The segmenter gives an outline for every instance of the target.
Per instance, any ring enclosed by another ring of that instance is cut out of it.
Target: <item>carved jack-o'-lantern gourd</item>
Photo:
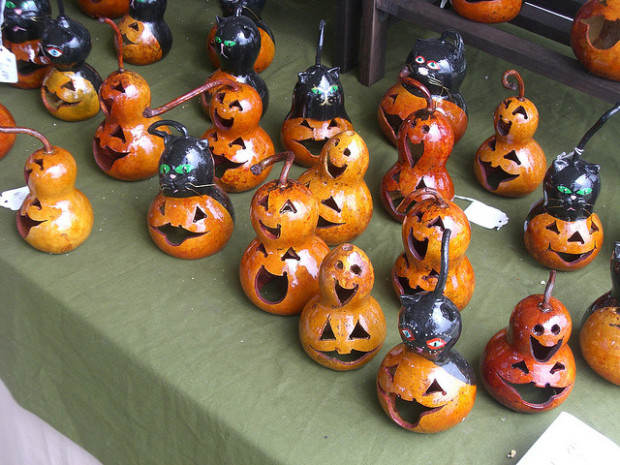
[[[123,50],[123,58],[128,62],[135,65],[147,65],[158,61],[165,57],[171,48],[173,39],[170,29],[164,19],[165,12],[168,0],[130,0],[127,14],[121,19],[119,26],[125,46]]]
[[[426,98],[414,87],[403,84],[402,79],[407,76],[420,82],[429,90],[437,108],[448,120],[453,130],[455,144],[464,135],[468,122],[466,102],[459,90],[466,73],[465,49],[461,35],[456,30],[449,30],[442,33],[441,38],[418,39],[408,55],[406,62],[399,75],[399,82],[388,89],[383,96],[377,114],[380,127],[390,141],[396,146],[399,127],[405,118],[412,113],[427,106]]]
[[[568,396],[574,384],[576,371],[573,355],[568,343],[572,328],[571,316],[565,306],[557,299],[551,296],[555,278],[555,270],[551,270],[549,279],[544,294],[531,295],[520,301],[512,312],[508,327],[500,331],[490,339],[483,353],[481,361],[481,372],[485,388],[496,400],[512,410],[531,413],[549,410],[559,406]]]
[[[437,190],[446,200],[452,200],[454,193],[454,186],[451,178],[446,169],[446,165],[454,144],[453,132],[446,118],[437,110],[428,90],[421,83],[406,77],[402,79],[413,87],[418,87],[423,93],[427,101],[428,107],[414,112],[405,119],[399,131],[398,138],[398,160],[387,172],[382,179],[381,190],[381,198],[383,205],[395,220],[402,222],[405,216],[405,211],[398,208],[406,197],[414,191],[428,187]]]
[[[32,153],[25,163],[24,172],[26,183],[30,191],[17,214],[17,228],[19,233],[29,245],[41,251],[56,254],[67,253],[81,245],[89,237],[93,224],[93,209],[87,197],[74,186],[78,168],[72,155],[63,148],[51,145],[45,137],[36,131],[20,127],[0,127],[0,133],[5,134],[23,133],[36,137],[42,142],[44,147]]]
[[[318,202],[304,185],[287,178],[294,156],[293,152],[284,152],[267,158],[252,168],[257,174],[265,167],[286,157],[286,162],[278,180],[270,181],[259,188],[253,196],[250,208],[251,222],[257,236],[244,252],[240,265],[240,281],[245,294],[257,307],[268,312],[280,315],[299,314],[308,300],[319,291],[318,277],[320,264],[329,251],[327,244],[315,234],[318,217]]]
[[[13,145],[16,139],[16,135],[12,133],[0,133],[0,160],[9,152]],[[6,107],[0,104],[0,127],[15,127],[15,122],[13,117]]]
[[[359,134],[349,129],[333,137],[326,143],[321,152],[319,164],[310,168],[299,177],[298,181],[306,185],[319,202],[319,218],[317,228],[317,235],[330,245],[349,241],[356,237],[364,231],[370,222],[373,211],[372,197],[364,179],[369,162],[368,150],[364,141]]]
[[[402,295],[398,322],[398,329],[403,342],[392,349],[385,357],[380,366],[377,376],[377,393],[383,410],[395,423],[404,428],[418,433],[437,433],[450,428],[463,421],[473,407],[477,388],[475,374],[468,361],[452,348],[461,335],[462,323],[458,308],[443,293],[448,275],[448,250],[451,232],[447,228],[442,237],[442,262],[437,286],[433,292],[425,291],[412,296]]]
[[[128,13],[131,0],[75,0],[80,9],[86,14],[92,17],[97,18],[101,17],[116,18],[124,15]]]
[[[598,254],[603,241],[603,229],[599,217],[593,210],[600,188],[599,166],[585,161],[581,157],[587,142],[605,123],[607,119],[620,110],[620,102],[604,114],[583,137],[572,153],[560,153],[546,172],[543,182],[544,197],[530,208],[525,224],[524,239],[526,249],[534,258],[547,267],[566,271],[579,269],[590,263]]]
[[[236,87],[233,81],[213,81],[181,96],[165,105],[154,109],[150,108],[151,100],[151,92],[148,83],[137,73],[124,69],[122,53],[123,45],[120,31],[113,21],[107,18],[101,18],[99,22],[105,22],[114,29],[118,64],[118,70],[110,74],[102,83],[99,94],[100,107],[106,118],[98,127],[93,139],[93,153],[96,162],[103,172],[117,179],[128,181],[140,180],[153,176],[157,173],[160,157],[164,149],[164,142],[162,138],[148,132],[148,127],[161,119],[159,115],[215,86],[230,85]]]
[[[459,15],[465,18],[482,23],[497,23],[510,21],[518,15],[522,5],[522,0],[452,0],[452,6]]]
[[[209,114],[214,126],[203,134],[202,138],[207,139],[214,158],[216,182],[228,192],[240,192],[250,190],[262,183],[269,174],[271,166],[264,170],[258,175],[251,173],[251,167],[274,153],[274,146],[270,137],[259,125],[262,114],[262,101],[257,91],[250,85],[239,83],[237,90],[229,87],[219,87],[214,91],[209,108]]]
[[[620,0],[590,0],[581,6],[574,19],[570,35],[571,46],[578,60],[593,74],[612,80],[620,80],[620,43],[619,39],[620,27],[618,20],[620,16]]]
[[[517,79],[519,92],[518,96],[505,99],[496,109],[494,115],[495,134],[484,141],[476,153],[474,161],[474,171],[479,183],[490,192],[509,197],[516,197],[531,193],[540,185],[545,174],[546,166],[546,159],[543,150],[533,138],[538,125],[539,118],[537,109],[532,102],[524,97],[524,87],[522,78],[516,70],[507,70],[502,77],[504,88],[513,89],[508,80],[511,75]]]
[[[272,31],[262,18],[262,11],[265,5],[265,0],[217,0],[222,12],[222,16],[233,16],[236,12],[237,8],[241,8],[241,14],[251,19],[256,25],[260,34],[260,50],[253,67],[257,73],[264,71],[271,63],[275,55],[275,43]],[[217,24],[214,24],[209,34],[207,41],[207,50],[210,61],[216,68],[220,67],[220,62],[217,51],[219,45],[216,40],[217,30]]]
[[[164,139],[165,149],[161,156],[159,167],[160,192],[151,203],[148,213],[149,232],[156,245],[163,251],[172,256],[185,259],[196,259],[205,257],[221,251],[232,235],[234,218],[232,204],[224,191],[214,183],[213,172],[213,161],[206,141],[189,136],[186,128],[182,124],[167,120],[162,120],[152,124],[148,131]],[[164,125],[172,127],[181,132],[183,136],[175,136],[157,129]]]
[[[362,250],[351,244],[342,244],[334,249],[324,258],[320,268],[319,281],[320,293],[309,300],[301,314],[299,324],[299,335],[302,346],[308,355],[319,364],[337,371],[356,369],[368,363],[382,347],[386,334],[386,325],[384,316],[380,306],[370,294],[374,283],[374,271],[370,260]]]
[[[31,89],[40,87],[44,78],[50,67],[50,60],[41,52],[40,44],[45,21],[51,17],[51,8],[49,0],[14,0],[5,2],[4,13],[4,21],[2,25],[2,45],[15,55],[17,68],[18,82],[10,85],[23,89]]]
[[[298,81],[294,88],[291,108],[281,127],[281,141],[286,148],[294,152],[296,162],[304,166],[315,166],[319,161],[319,156],[324,145],[330,138],[343,131],[354,129],[344,105],[344,92],[339,77],[339,68],[328,68],[321,64],[321,57],[325,22],[321,20],[319,37],[315,64],[298,74]]]
[[[54,117],[67,121],[81,121],[95,116],[99,111],[98,91],[102,81],[101,77],[96,70],[85,62],[91,50],[91,39],[89,31],[82,24],[65,16],[62,1],[58,0],[59,16],[54,20],[47,21],[41,39],[41,50],[53,65],[43,80],[41,87],[41,96],[44,106]]]
[[[444,293],[461,311],[469,302],[475,289],[475,276],[473,268],[465,253],[470,242],[471,232],[469,221],[461,208],[454,203],[443,198],[437,191],[428,188],[423,190],[413,192],[404,203],[415,202],[414,206],[408,211],[402,226],[402,239],[405,251],[397,259],[392,269],[391,280],[397,295],[414,295],[420,292],[433,290],[437,284],[442,258],[442,238],[446,229],[453,231],[450,237],[448,280]]]
[[[611,260],[611,269],[612,287],[610,291],[604,294],[592,303],[583,316],[579,338],[581,351],[585,360],[594,371],[607,380],[620,386],[620,242],[615,242],[614,248]]]

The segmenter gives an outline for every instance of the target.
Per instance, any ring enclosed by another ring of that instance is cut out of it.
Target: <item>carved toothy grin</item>
[[[414,400],[407,400],[394,393],[388,393],[383,390],[377,381],[377,390],[380,396],[384,399],[389,411],[389,415],[396,423],[405,428],[412,430],[418,427],[423,417],[432,414],[439,412],[444,406],[432,407],[427,407]]]
[[[119,160],[125,157],[132,152],[118,152],[108,147],[103,147],[101,146],[99,138],[95,137],[93,141],[93,150],[96,162],[105,172],[110,171],[115,163]]]
[[[339,283],[335,278],[334,283],[334,287],[335,295],[340,305],[343,306],[347,304],[354,297],[357,292],[359,285],[356,284],[353,288],[349,289],[342,287]]]
[[[237,163],[230,160],[223,155],[213,154],[214,165],[215,171],[215,177],[220,178],[225,177],[226,171],[235,169],[239,167],[244,165],[244,163]]]
[[[348,354],[342,354],[336,351],[321,351],[311,346],[309,347],[321,358],[327,361],[337,361],[341,365],[347,366],[360,364],[360,362],[373,356],[378,350],[378,348],[368,352],[360,351],[353,349]]]
[[[549,250],[554,253],[564,262],[573,265],[582,261],[584,261],[593,254],[596,249],[596,245],[594,248],[584,253],[578,254],[574,254],[563,252],[559,252],[549,247],[548,251]]]
[[[499,375],[500,380],[510,389],[516,393],[521,401],[526,405],[532,408],[543,410],[565,391],[571,385],[564,387],[555,387],[548,384],[543,387],[536,386],[535,382],[525,383],[511,383]]]
[[[23,237],[27,237],[30,231],[30,229],[48,221],[49,220],[38,221],[30,218],[28,214],[23,215],[21,214],[17,216],[17,222],[18,230]]]
[[[199,233],[195,233],[178,226],[173,226],[168,223],[167,224],[157,227],[150,226],[156,230],[165,237],[167,243],[172,246],[178,246],[182,244],[185,240],[205,235],[210,231]]]
[[[279,224],[274,228],[269,227],[264,224],[261,220],[259,220],[259,224],[261,228],[261,229],[269,238],[273,239],[277,239],[280,237],[281,231],[281,225]]]
[[[46,101],[49,105],[51,107],[57,110],[63,107],[70,107],[79,105],[82,101],[72,102],[68,102],[63,100],[54,93],[44,86],[43,88]]]
[[[563,338],[558,341],[557,343],[552,346],[548,347],[543,345],[534,337],[530,335],[530,342],[531,352],[535,359],[540,362],[547,362],[554,355],[555,355],[560,348],[563,342]]]
[[[497,190],[502,182],[506,182],[516,178],[520,175],[516,174],[511,174],[502,169],[500,166],[492,166],[491,162],[480,161],[486,182],[488,186],[491,190]]]
[[[304,147],[314,158],[318,158],[324,146],[328,139],[314,140],[316,139],[307,139],[303,140],[297,140],[295,141]]]

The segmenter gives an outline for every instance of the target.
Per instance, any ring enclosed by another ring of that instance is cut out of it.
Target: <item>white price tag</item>
[[[29,188],[26,186],[24,186],[19,188],[6,191],[0,194],[0,206],[13,210],[19,210],[22,205],[24,200],[30,192]]]
[[[509,218],[503,211],[479,201],[471,198],[455,195],[455,198],[466,200],[472,202],[464,211],[470,222],[488,229],[495,229],[499,230],[503,226],[508,223]]]
[[[18,77],[16,59],[15,55],[10,51],[4,47],[0,45],[0,82],[13,83],[18,82]]]

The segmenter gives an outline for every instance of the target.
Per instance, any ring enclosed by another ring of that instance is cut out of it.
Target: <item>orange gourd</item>
[[[459,15],[470,20],[483,23],[497,23],[510,21],[518,15],[522,5],[522,0],[452,0],[452,6]]]
[[[11,133],[0,133],[0,160],[9,152],[13,145],[16,139],[16,135]],[[15,123],[14,119],[12,115],[6,107],[0,104],[0,127],[15,127]]]

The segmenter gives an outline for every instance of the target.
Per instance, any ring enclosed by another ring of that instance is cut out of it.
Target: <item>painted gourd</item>
[[[240,265],[240,281],[246,296],[260,309],[277,315],[291,315],[300,313],[308,300],[319,291],[319,270],[322,260],[329,251],[327,244],[315,234],[318,217],[318,203],[307,187],[287,177],[295,155],[291,152],[285,152],[265,159],[253,168],[257,174],[265,167],[286,157],[286,162],[279,179],[268,182],[259,188],[253,196],[250,207],[250,219],[257,236],[244,252]]]
[[[2,45],[15,55],[17,67],[18,82],[10,85],[24,89],[40,88],[45,76],[51,67],[49,59],[41,52],[41,38],[46,20],[51,17],[51,7],[48,0],[10,0],[5,2],[4,13],[4,21],[2,25]]]
[[[612,285],[611,290],[600,297],[592,303],[583,316],[579,338],[582,355],[590,367],[598,374],[612,383],[620,386],[620,242],[615,242],[610,265]]]
[[[429,91],[435,103],[437,110],[443,114],[449,122],[453,130],[455,143],[459,141],[466,131],[468,122],[466,102],[459,89],[466,75],[465,49],[461,35],[456,30],[449,30],[442,33],[440,38],[417,39],[399,75],[399,82],[388,89],[383,96],[377,114],[380,127],[390,142],[397,146],[398,131],[404,119],[413,112],[427,107],[427,101],[417,88],[402,84],[403,77],[409,77],[423,84]]]
[[[543,182],[543,199],[531,206],[524,227],[524,240],[526,249],[538,261],[549,268],[566,271],[580,269],[592,262],[598,254],[603,243],[603,229],[599,217],[593,210],[601,185],[598,165],[587,162],[581,158],[586,144],[590,139],[620,107],[620,102],[604,114],[583,137],[573,152],[558,155],[546,172]]]
[[[344,104],[344,91],[339,78],[339,67],[329,68],[321,64],[321,59],[325,22],[321,21],[315,64],[298,74],[298,81],[293,91],[291,108],[281,127],[281,142],[286,149],[295,152],[295,162],[304,166],[315,166],[319,161],[319,156],[324,145],[330,138],[343,131],[354,129],[350,119],[346,112]]]
[[[519,302],[512,312],[508,327],[500,331],[489,340],[482,355],[481,362],[481,373],[484,386],[491,396],[506,407],[518,412],[532,413],[550,410],[564,402],[572,390],[575,381],[576,369],[573,355],[568,343],[572,328],[571,316],[565,306],[557,299],[551,296],[555,278],[555,270],[551,270],[549,279],[544,294],[530,295]]]
[[[483,23],[497,23],[510,21],[516,17],[519,13],[522,5],[522,0],[452,0],[452,6],[459,15],[470,20]]]
[[[254,70],[259,73],[267,69],[273,60],[275,53],[275,43],[272,31],[262,18],[262,12],[267,0],[217,0],[223,16],[231,16],[235,14],[237,8],[241,8],[241,14],[250,18],[256,25],[260,34],[261,40],[261,47],[257,58],[253,66]],[[220,68],[220,61],[217,52],[217,45],[215,39],[217,31],[217,24],[214,24],[209,34],[207,41],[207,50],[210,61],[216,68]]]
[[[115,18],[122,16],[128,13],[129,10],[130,0],[76,0],[76,2],[81,11],[90,16],[96,18],[102,17]]]
[[[332,137],[324,146],[321,152],[318,165],[310,168],[298,178],[299,182],[306,185],[319,202],[319,216],[316,234],[328,244],[333,245],[351,241],[365,230],[371,219],[373,211],[372,197],[364,179],[369,163],[369,154],[366,144],[359,134],[352,130],[348,130]]]
[[[65,15],[62,1],[58,0],[59,15],[56,19],[47,21],[41,40],[41,50],[53,65],[46,75],[41,86],[41,97],[44,105],[50,114],[59,119],[67,121],[80,121],[88,119],[96,115],[99,111],[98,93],[102,80],[97,71],[85,62],[91,50],[91,37],[89,31],[81,24]]]
[[[570,42],[575,55],[588,71],[598,76],[618,81],[620,77],[620,49],[618,20],[620,16],[620,0],[590,0],[581,6],[574,19],[570,35]]]
[[[351,244],[345,243],[335,248],[323,259],[319,274],[320,293],[310,299],[300,315],[299,334],[301,344],[306,353],[316,362],[323,366],[338,371],[344,371],[358,368],[368,363],[382,347],[386,336],[386,325],[384,316],[380,306],[370,294],[374,283],[374,270],[368,257],[362,250]]]
[[[208,77],[207,81],[225,78],[241,83],[250,85],[257,91],[263,101],[263,114],[267,111],[269,100],[269,93],[265,82],[258,74],[253,67],[259,53],[261,44],[261,37],[258,28],[250,18],[241,14],[242,9],[238,8],[233,16],[216,17],[216,34],[214,40],[220,64],[219,68]],[[211,93],[205,93],[201,101],[203,109],[208,116],[209,112],[209,106],[212,97]]]
[[[94,158],[100,169],[109,176],[126,181],[133,181],[148,178],[157,174],[160,158],[164,148],[164,142],[162,138],[148,132],[148,127],[162,118],[158,116],[191,98],[198,96],[206,89],[224,84],[235,85],[232,81],[213,81],[207,86],[202,86],[181,96],[169,103],[155,109],[151,108],[151,92],[148,83],[138,73],[124,69],[123,58],[123,43],[120,31],[113,21],[102,17],[99,22],[105,22],[113,28],[115,36],[118,70],[110,74],[102,83],[99,94],[99,102],[106,119],[97,128],[92,143]]]
[[[215,164],[215,177],[218,184],[228,192],[242,192],[255,188],[263,182],[271,171],[271,166],[264,170],[258,175],[251,172],[251,167],[274,153],[274,146],[270,137],[259,125],[262,114],[262,100],[254,88],[246,84],[238,83],[238,90],[227,87],[218,87],[213,95],[209,108],[210,118],[214,126],[203,134],[202,138],[208,140]]]
[[[443,198],[437,191],[428,188],[412,193],[405,201],[414,204],[405,217],[402,227],[402,240],[405,251],[397,259],[392,269],[391,276],[392,284],[397,295],[414,295],[420,292],[434,290],[437,284],[442,258],[442,239],[445,229],[453,231],[450,237],[448,279],[444,293],[461,311],[465,308],[471,299],[475,288],[475,276],[473,268],[465,253],[470,242],[471,234],[470,224],[463,210],[456,204]]]
[[[10,128],[2,127],[0,133],[25,134],[38,138],[44,146],[30,155],[25,164],[24,173],[29,192],[17,214],[17,230],[24,240],[33,247],[46,253],[61,254],[69,252],[80,246],[89,236],[92,229],[94,218],[91,203],[83,193],[75,188],[77,169],[75,160],[71,154],[63,148],[51,145],[45,137],[36,131],[27,128],[17,127]]]
[[[446,168],[446,164],[451,153],[454,143],[453,131],[445,117],[437,110],[428,90],[420,83],[407,77],[404,80],[414,87],[417,86],[425,96],[428,107],[414,112],[405,119],[398,134],[398,160],[387,172],[382,179],[381,190],[381,200],[390,215],[397,221],[402,222],[405,216],[405,212],[398,209],[402,201],[414,191],[428,187],[437,190],[446,200],[452,200],[454,193],[454,186],[451,178]]]
[[[164,139],[165,149],[160,158],[159,169],[160,193],[153,199],[148,212],[148,228],[152,239],[161,250],[174,257],[186,259],[197,259],[209,256],[222,250],[232,235],[234,223],[234,214],[232,204],[224,191],[214,183],[213,170],[213,161],[206,141],[189,136],[186,127],[176,121],[162,120],[154,123],[148,128],[149,132]],[[175,136],[157,129],[162,126],[170,126],[181,132],[182,136]]]
[[[13,145],[16,139],[16,135],[12,133],[0,133],[0,160],[9,152]],[[6,107],[0,104],[0,127],[15,127],[15,123],[14,119],[12,115]]]
[[[544,177],[546,169],[546,160],[544,152],[540,146],[533,138],[539,122],[539,116],[536,106],[529,100],[524,97],[524,86],[522,78],[516,70],[507,70],[502,76],[502,82],[505,88],[515,90],[508,80],[511,76],[515,78],[518,84],[518,96],[508,98],[498,105],[494,114],[494,122],[495,134],[484,141],[476,153],[474,161],[474,172],[479,183],[489,192],[508,197],[519,197],[533,192],[540,184]]]
[[[173,38],[169,27],[164,19],[167,4],[167,0],[131,0],[127,14],[119,21],[119,28],[122,34],[124,46],[123,51],[124,60],[135,65],[146,65],[154,63],[164,58],[172,47]]]
[[[461,334],[462,324],[460,312],[450,300],[442,294],[447,277],[450,230],[446,228],[442,240],[442,262],[439,280],[436,289],[431,292],[425,291],[412,296],[402,295],[398,322],[399,333],[403,342],[389,351],[380,365],[377,376],[377,394],[383,410],[396,424],[408,430],[420,433],[437,433],[448,429],[462,422],[473,407],[477,390],[475,373],[465,358],[452,348]]]

